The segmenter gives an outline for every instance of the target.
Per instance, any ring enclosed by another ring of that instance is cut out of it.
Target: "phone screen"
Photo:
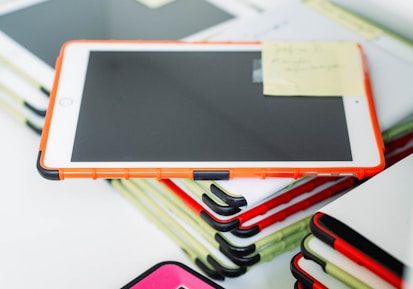
[[[72,162],[159,161],[352,161],[343,100],[341,96],[325,97],[279,97],[263,95],[262,84],[257,81],[255,64],[261,57],[260,52],[249,51],[157,52],[136,51],[132,52],[106,51],[94,51],[90,55],[72,155]]]

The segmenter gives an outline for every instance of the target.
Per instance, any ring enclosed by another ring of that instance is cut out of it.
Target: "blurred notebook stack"
[[[388,168],[338,199],[317,211],[311,220],[311,233],[302,240],[300,252],[291,260],[291,272],[297,280],[296,288],[406,288],[407,272],[411,271],[413,264],[409,258],[410,232],[412,225],[413,196],[411,192],[411,173],[413,169],[413,153]]]
[[[316,210],[338,196],[354,184],[353,178],[335,178],[322,177],[303,179],[296,181],[283,179],[261,180],[231,180],[232,185],[238,185],[257,193],[262,189],[272,185],[273,189],[271,194],[253,205],[243,205],[239,207],[235,204],[229,205],[205,187],[204,181],[194,181],[187,179],[164,179],[159,181],[151,179],[110,180],[111,184],[134,203],[162,229],[170,235],[199,267],[209,276],[216,279],[223,279],[227,277],[236,277],[245,273],[250,268],[264,262],[269,261],[278,255],[290,250],[296,249],[302,239],[309,231],[309,217]],[[222,189],[221,184],[207,182],[209,186]]]
[[[48,66],[37,59],[32,57],[28,57],[29,52],[9,36],[0,31],[0,43],[3,43],[0,47],[0,106],[6,110],[37,133],[40,133],[42,129],[49,99],[48,98],[53,78],[54,71]],[[36,67],[43,71],[32,71],[31,67]],[[12,54],[18,57],[8,57]]]

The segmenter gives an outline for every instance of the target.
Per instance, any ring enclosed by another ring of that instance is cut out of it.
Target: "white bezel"
[[[54,109],[47,140],[44,158],[44,165],[51,168],[180,168],[300,168],[335,168],[376,167],[380,162],[380,153],[378,149],[370,116],[367,97],[363,95],[359,96],[343,96],[353,161],[338,162],[228,162],[143,162],[138,163],[130,162],[90,162],[84,163],[80,162],[70,163],[77,122],[77,117],[79,113],[84,80],[86,74],[88,59],[90,51],[205,51],[213,50],[224,51],[261,51],[261,44],[232,44],[172,43],[168,44],[144,43],[110,43],[80,42],[66,46],[60,72],[59,83],[54,104]]]

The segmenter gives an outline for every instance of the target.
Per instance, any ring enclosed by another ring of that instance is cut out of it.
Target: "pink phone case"
[[[215,289],[213,288],[222,289],[224,288],[195,271],[185,265],[178,262],[170,261],[162,262],[154,266],[132,281],[123,287],[121,289],[147,289],[152,288],[175,289]]]

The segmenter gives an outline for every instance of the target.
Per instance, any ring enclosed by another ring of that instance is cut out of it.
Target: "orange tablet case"
[[[319,175],[353,175],[360,179],[380,172],[384,167],[384,158],[382,152],[380,158],[380,164],[375,167],[363,168],[342,168],[338,167],[330,168],[279,168],[275,167],[265,168],[202,168],[198,169],[188,168],[95,168],[53,168],[47,167],[44,163],[44,153],[48,137],[50,125],[53,113],[57,89],[61,75],[62,62],[66,47],[73,42],[97,43],[152,44],[188,44],[188,42],[176,41],[151,41],[139,40],[135,41],[121,40],[79,40],[75,41],[70,41],[64,44],[56,63],[56,72],[53,86],[50,97],[49,107],[46,116],[44,127],[40,144],[37,162],[37,168],[40,174],[44,177],[51,180],[62,180],[66,178],[122,178],[126,179],[133,178],[154,178],[158,179],[175,178],[187,178],[197,180],[227,180],[240,177],[258,178],[277,177],[290,177],[297,178],[308,175],[310,176]],[[366,60],[361,46],[359,44],[360,54],[362,59],[364,70],[364,83],[365,91],[368,101],[371,119],[378,148],[384,153],[384,147],[378,122],[375,109],[371,85]],[[237,45],[250,44],[252,43],[225,43],[225,45]],[[217,43],[201,43],[204,44],[213,45]]]

